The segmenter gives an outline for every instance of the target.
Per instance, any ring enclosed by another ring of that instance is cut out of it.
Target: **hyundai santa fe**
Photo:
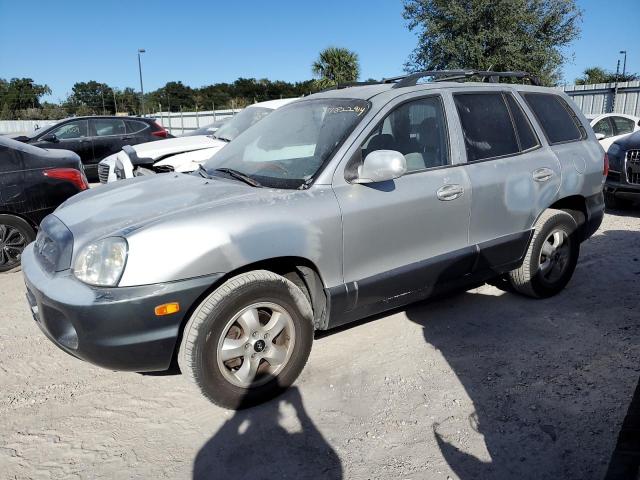
[[[603,184],[607,168],[606,157],[586,119],[564,93],[525,83],[526,73],[466,72],[426,72],[370,84],[328,90],[288,104],[249,128],[192,174],[167,173],[118,182],[74,196],[44,220],[35,242],[23,253],[23,268],[32,315],[46,336],[63,350],[81,359],[113,370],[162,371],[175,361],[208,399],[226,408],[240,408],[269,399],[294,382],[308,359],[315,330],[325,330],[456,288],[463,288],[502,277],[520,293],[541,299],[558,293],[568,284],[578,260],[580,244],[595,232],[603,219]],[[499,83],[500,77],[524,83]],[[472,76],[486,81],[465,82]]]

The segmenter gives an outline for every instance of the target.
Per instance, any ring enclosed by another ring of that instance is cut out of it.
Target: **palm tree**
[[[320,52],[318,60],[313,63],[312,68],[313,74],[320,78],[320,82],[332,85],[348,82],[352,82],[357,80],[360,72],[360,68],[357,54],[345,48],[333,47],[329,47]]]

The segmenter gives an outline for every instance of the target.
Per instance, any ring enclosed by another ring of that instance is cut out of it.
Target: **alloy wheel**
[[[12,225],[0,224],[0,266],[7,267],[17,266],[20,262],[22,252],[27,244],[27,240],[21,231]]]
[[[551,232],[544,241],[540,254],[539,267],[543,280],[549,283],[553,283],[562,277],[569,263],[570,257],[570,247],[568,234],[564,231],[559,229]]]
[[[255,387],[265,383],[279,374],[287,364],[293,351],[295,340],[295,326],[291,317],[282,306],[270,302],[263,302],[253,304],[236,313],[227,324],[224,329],[217,346],[217,359],[218,365],[226,380],[236,386],[246,388]]]

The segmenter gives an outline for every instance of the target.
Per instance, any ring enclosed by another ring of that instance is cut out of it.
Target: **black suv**
[[[609,165],[609,171],[604,188],[606,205],[613,208],[621,208],[630,206],[635,201],[640,200],[640,131],[620,139],[613,143],[608,151]]]
[[[171,137],[167,130],[157,123],[154,119],[135,117],[101,116],[92,117],[76,117],[63,120],[42,130],[36,132],[31,136],[20,136],[13,139],[48,149],[63,149],[73,151],[79,155],[85,168],[88,178],[97,181],[98,177],[98,163],[106,157],[121,150],[124,145],[133,145]]]

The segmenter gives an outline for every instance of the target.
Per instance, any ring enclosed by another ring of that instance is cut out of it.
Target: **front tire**
[[[178,357],[180,368],[200,389],[203,394],[214,403],[225,408],[236,409],[245,408],[267,400],[279,394],[294,382],[302,370],[308,358],[313,340],[313,315],[311,306],[304,294],[295,284],[283,277],[268,271],[258,270],[239,275],[225,282],[203,301],[195,310],[185,327]]]
[[[22,252],[27,245],[35,239],[35,232],[29,223],[21,218],[11,215],[4,214],[0,216],[0,272],[6,272],[20,265]]]
[[[508,273],[511,284],[516,291],[525,295],[536,298],[546,298],[557,294],[567,285],[571,278],[575,269],[579,255],[580,241],[577,237],[578,227],[574,218],[566,212],[560,210],[548,209],[540,217],[534,227],[534,234],[521,267]]]

